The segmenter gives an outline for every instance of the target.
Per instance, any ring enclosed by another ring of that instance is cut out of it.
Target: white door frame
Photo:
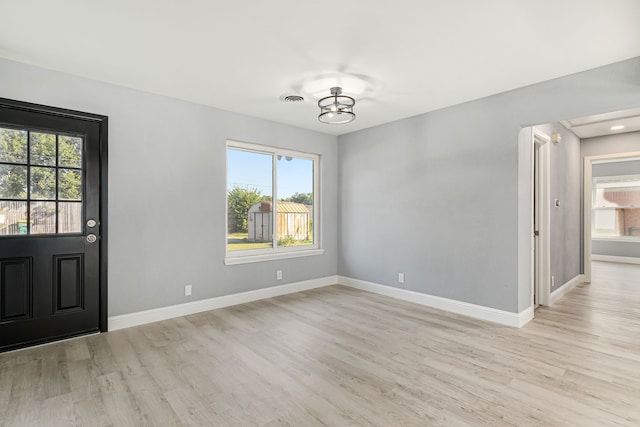
[[[584,281],[591,284],[591,268],[592,236],[591,230],[592,212],[591,208],[592,204],[592,165],[597,163],[618,162],[636,160],[640,158],[640,152],[628,152],[626,153],[619,153],[602,155],[590,156],[584,158],[583,187],[584,191],[583,198],[583,226],[584,251],[583,255],[584,273]]]
[[[535,209],[534,216],[537,220],[538,235],[535,236],[536,220],[532,217],[533,242],[532,259],[534,266],[532,270],[532,302],[534,306],[550,304],[550,137],[544,133],[534,128],[532,132],[532,167],[533,174],[532,181],[532,205]],[[535,161],[537,151],[537,161]],[[538,171],[533,171],[535,167]],[[535,188],[538,190],[536,195]]]

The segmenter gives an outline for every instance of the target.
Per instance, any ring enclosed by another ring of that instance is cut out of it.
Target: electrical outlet
[[[185,285],[185,296],[189,296],[192,295],[192,285]]]
[[[283,277],[282,270],[277,270],[276,275],[276,279],[278,280],[282,280]]]
[[[555,287],[555,276],[551,276],[551,287]]]
[[[405,277],[404,273],[400,272],[402,273],[398,273],[398,283],[404,283],[405,281]]]

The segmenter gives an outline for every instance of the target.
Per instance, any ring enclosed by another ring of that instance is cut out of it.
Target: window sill
[[[274,253],[253,255],[231,257],[227,257],[223,260],[225,265],[234,265],[252,263],[293,258],[322,255],[324,253],[324,249],[313,249],[309,250],[291,251]]]
[[[592,237],[592,240],[597,241],[608,241],[621,242],[640,243],[640,238],[638,237],[617,237],[614,236],[610,237]]]

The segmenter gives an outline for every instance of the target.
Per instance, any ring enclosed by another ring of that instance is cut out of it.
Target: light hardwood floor
[[[521,329],[503,327],[340,286],[334,286],[132,328],[0,355],[0,426],[107,425],[120,426],[161,425],[316,426],[373,425],[377,426],[484,425],[524,425],[577,426],[640,425],[640,266],[594,263],[593,285],[580,285],[551,308],[538,308],[535,320]]]

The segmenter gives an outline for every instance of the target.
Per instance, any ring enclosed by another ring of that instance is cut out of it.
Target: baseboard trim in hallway
[[[640,264],[640,258],[636,257],[613,256],[607,255],[602,255],[592,254],[592,260],[595,261],[612,262],[619,263],[636,264]]]
[[[583,274],[579,274],[561,287],[551,293],[549,301],[549,305],[553,305],[565,295],[579,284],[584,282],[585,278]]]

